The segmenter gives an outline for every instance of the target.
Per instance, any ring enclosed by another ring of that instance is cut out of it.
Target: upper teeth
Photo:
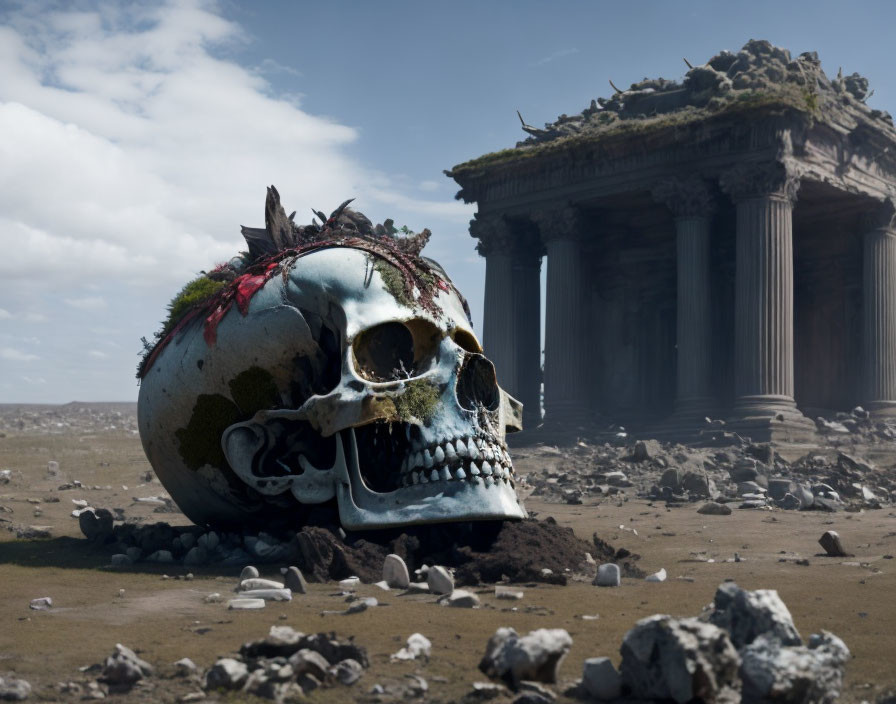
[[[446,440],[429,447],[413,446],[402,466],[403,486],[442,481],[462,481],[479,482],[480,477],[488,477],[489,481],[485,483],[486,487],[498,482],[513,483],[513,470],[510,457],[505,448],[489,438],[464,437]]]

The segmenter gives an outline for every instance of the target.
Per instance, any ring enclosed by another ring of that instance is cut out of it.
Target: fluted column
[[[541,401],[540,394],[542,378],[541,367],[541,304],[540,277],[542,253],[540,242],[533,246],[524,246],[517,249],[514,258],[514,297],[516,305],[516,338],[518,342],[516,349],[516,398],[523,403],[523,418],[524,430],[533,428],[541,423]]]
[[[677,384],[675,415],[678,419],[698,419],[709,414],[713,406],[711,383],[712,357],[712,340],[710,268],[710,220],[712,209],[712,200],[706,184],[698,177],[682,179],[671,179],[658,184],[653,192],[655,199],[667,205],[675,217],[677,282],[676,312]]]
[[[720,183],[736,203],[735,400],[735,416],[744,419],[804,420],[795,407],[794,395],[792,210],[799,184],[797,178],[781,163],[745,164],[723,175]]]
[[[582,280],[580,239],[583,229],[582,219],[572,206],[548,211],[540,211],[531,215],[539,227],[546,248],[548,260],[547,268],[544,390],[545,420],[551,424],[586,424],[590,418],[587,401],[587,389],[582,380],[588,377],[584,372],[584,300]]]
[[[485,353],[495,366],[498,382],[512,396],[517,397],[517,323],[519,316],[515,314],[513,243],[509,228],[503,217],[495,216],[481,219],[478,215],[470,224],[471,233],[480,239],[477,249],[486,258],[486,266],[482,341]]]
[[[864,383],[863,404],[867,409],[879,415],[896,415],[896,220],[894,203],[889,200],[881,212],[873,214],[872,219],[865,223],[867,229],[863,242],[863,357]]]

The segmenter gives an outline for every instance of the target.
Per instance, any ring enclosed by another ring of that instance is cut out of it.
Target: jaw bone
[[[388,493],[373,492],[365,485],[361,475],[360,462],[354,430],[350,428],[336,434],[336,458],[333,468],[340,518],[343,527],[349,530],[356,530],[450,521],[524,519],[527,515],[514,490],[508,483],[500,482],[489,485],[460,480],[435,482],[404,487]],[[344,446],[344,439],[348,439],[348,458]]]

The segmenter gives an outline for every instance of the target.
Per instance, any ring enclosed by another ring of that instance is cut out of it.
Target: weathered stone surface
[[[784,646],[776,637],[760,636],[742,650],[743,661],[740,670],[743,686],[744,702],[786,702],[790,704],[824,704],[838,700],[842,686],[843,668],[851,654],[841,639],[825,630],[820,635],[812,634],[808,646]]]
[[[441,566],[434,566],[429,569],[427,576],[427,582],[430,592],[437,594],[450,594],[454,589],[454,579],[450,572],[445,568]]]
[[[295,593],[306,594],[308,590],[307,583],[302,573],[298,567],[292,566],[287,569],[285,576],[285,587]]]
[[[267,601],[291,601],[292,597],[292,592],[288,589],[283,588],[281,589],[253,589],[245,591],[241,593],[241,598],[245,600],[260,599]]]
[[[209,690],[222,689],[238,689],[242,687],[248,676],[248,670],[245,664],[232,658],[220,658],[209,670],[206,674],[205,679],[205,688]]]
[[[558,666],[572,646],[572,640],[567,631],[562,629],[540,629],[533,631],[522,637],[512,628],[499,628],[488,642],[485,653],[478,668],[489,677],[502,680],[516,690],[522,680],[551,683],[556,682]]]
[[[139,680],[152,675],[154,670],[151,665],[137,656],[132,650],[121,644],[116,644],[114,653],[106,659],[100,679],[110,685],[122,687],[129,687]]]
[[[266,602],[263,598],[238,598],[229,600],[227,606],[228,610],[255,610],[265,608]]]
[[[711,501],[703,504],[697,511],[699,514],[710,515],[729,515],[732,513],[732,509],[725,504],[721,504],[716,502]]]
[[[405,561],[399,556],[395,554],[390,554],[386,556],[383,565],[383,579],[390,588],[401,589],[407,589],[410,582],[409,572]]]
[[[657,615],[639,621],[625,636],[621,648],[622,659],[620,671],[623,684],[636,697],[644,699],[670,699],[681,704],[697,698],[707,702],[738,701],[740,658],[725,631],[711,624],[704,623],[696,619],[675,619],[667,615]]]
[[[185,657],[175,662],[174,665],[179,676],[189,676],[198,673],[198,668],[194,662],[189,658]]]
[[[620,585],[621,581],[620,569],[618,565],[613,563],[599,565],[593,584],[598,586],[609,587],[615,587]]]
[[[420,633],[415,633],[407,638],[406,646],[402,648],[391,656],[391,660],[411,660],[420,657],[428,660],[430,656],[432,645],[431,641]]]
[[[839,534],[835,531],[829,530],[822,535],[818,542],[825,551],[828,556],[837,557],[844,557],[848,555],[843,546]]]
[[[448,606],[463,608],[471,608],[480,606],[480,599],[476,594],[470,591],[462,589],[455,589],[445,600]]]
[[[0,678],[0,701],[24,701],[30,696],[32,689],[30,683],[23,679],[11,678]]]
[[[732,582],[726,582],[719,586],[714,598],[714,607],[709,617],[711,623],[728,631],[733,644],[739,649],[747,645],[760,635],[766,635],[777,638],[786,645],[802,645],[802,640],[793,622],[790,612],[775,590],[759,590],[749,591],[741,588]]]
[[[240,582],[251,579],[259,578],[259,572],[257,568],[251,565],[246,565],[242,570],[239,577]]]
[[[236,589],[236,591],[243,592],[251,590],[266,589],[283,589],[285,585],[283,583],[272,580],[257,578],[249,578],[251,579],[242,580]]]
[[[650,582],[664,582],[667,578],[666,569],[662,568],[655,573],[649,575],[645,577],[645,581]]]
[[[582,685],[587,693],[596,699],[605,701],[619,698],[621,694],[621,676],[608,657],[596,657],[585,660],[583,672]]]

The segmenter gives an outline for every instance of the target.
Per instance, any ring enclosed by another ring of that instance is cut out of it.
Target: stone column
[[[724,174],[721,179],[722,188],[731,195],[736,205],[735,387],[734,417],[754,439],[775,439],[772,426],[776,422],[789,424],[810,432],[815,427],[797,411],[794,396],[793,351],[793,277],[792,210],[799,184],[798,180],[782,162],[765,164],[744,164]],[[780,439],[797,439],[791,435]]]
[[[684,179],[671,179],[658,184],[653,193],[655,199],[665,204],[675,217],[677,280],[676,315],[677,383],[675,414],[677,420],[701,420],[711,413],[714,403],[711,384],[712,354],[711,288],[710,281],[710,220],[712,212],[712,200],[707,186],[701,178],[692,177]]]
[[[499,384],[512,396],[517,397],[517,324],[518,316],[514,314],[515,305],[513,253],[513,240],[507,223],[501,215],[482,218],[478,216],[470,222],[471,235],[480,239],[477,249],[486,259],[482,344],[486,355],[494,364]]]
[[[863,367],[864,375],[863,406],[877,415],[896,415],[896,203],[888,201],[884,207],[865,222],[865,232],[863,242]]]
[[[541,423],[541,385],[542,381],[541,362],[541,302],[540,279],[542,252],[541,243],[529,243],[517,248],[515,253],[513,267],[517,342],[516,351],[517,391],[516,398],[524,404],[523,417],[524,429],[533,429]]]
[[[547,273],[544,388],[545,422],[554,425],[580,425],[588,423],[590,418],[587,401],[588,390],[584,381],[589,375],[585,374],[584,292],[582,282],[580,239],[583,233],[583,222],[577,210],[570,206],[552,210],[535,212],[532,216],[538,226],[547,251],[548,263]]]

